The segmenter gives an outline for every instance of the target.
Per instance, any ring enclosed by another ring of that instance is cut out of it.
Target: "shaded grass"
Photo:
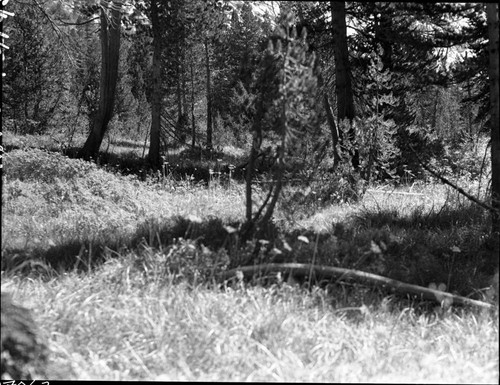
[[[342,204],[328,207],[299,222],[300,226],[310,230],[302,233],[307,235],[313,244],[315,233],[328,234],[318,243],[323,245],[328,238],[333,246],[329,254],[337,256],[329,263],[355,268],[383,275],[406,282],[426,286],[433,282],[440,282],[447,285],[447,290],[474,297],[480,295],[477,289],[487,287],[498,265],[498,240],[490,235],[490,219],[488,213],[460,197],[457,193],[439,185],[430,185],[420,189],[421,195],[406,195],[407,189],[401,188],[390,194],[367,194],[359,204]],[[322,261],[320,245],[317,258]]]
[[[221,152],[208,152],[197,147],[193,150],[188,146],[181,146],[177,148],[168,148],[164,155],[165,169],[159,170],[153,169],[146,159],[149,147],[149,142],[144,148],[144,142],[129,139],[119,138],[110,139],[107,135],[103,142],[97,159],[97,163],[113,173],[119,173],[123,175],[135,175],[143,181],[153,176],[158,180],[164,173],[177,181],[188,179],[196,183],[201,182],[206,184],[215,179],[227,181],[229,170],[229,165],[235,166],[245,163],[247,159],[245,152],[231,146],[225,146]],[[52,152],[60,153],[77,160],[79,151],[85,142],[86,138],[80,135],[76,135],[69,144],[68,134],[55,133],[48,135],[17,135],[8,131],[4,135],[4,148],[8,151],[18,150],[41,149]],[[232,173],[232,177],[241,181],[245,178],[242,170],[237,169]],[[210,174],[210,170],[221,174]]]

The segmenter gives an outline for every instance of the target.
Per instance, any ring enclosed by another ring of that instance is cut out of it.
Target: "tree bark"
[[[474,143],[474,148],[476,148],[475,143],[475,134],[473,128],[473,124],[472,105],[470,105],[470,100],[472,99],[471,94],[472,86],[470,77],[468,77],[467,82],[467,98],[469,106],[467,109],[468,131],[469,140]],[[467,62],[467,52],[466,50],[465,57],[465,62]]]
[[[320,95],[321,95],[323,106],[332,138],[333,160],[333,169],[335,170],[340,160],[340,156],[337,147],[339,143],[339,134],[337,126],[335,122],[334,114],[328,97],[328,93],[321,72],[318,75],[318,87],[321,91]]]
[[[209,50],[208,39],[205,43],[206,68],[206,72],[207,88],[206,92],[207,102],[207,135],[206,144],[207,148],[212,148],[212,136],[213,132],[212,111],[212,107],[211,84],[211,80]]]
[[[182,52],[181,73],[182,85],[181,83],[182,89],[181,91],[182,93],[183,113],[185,122],[184,133],[183,132],[184,137],[187,137],[189,126],[189,113],[188,115],[189,107],[187,93],[188,92],[186,74],[187,70],[186,53],[186,47],[182,47]],[[185,41],[184,45],[188,44]]]
[[[346,118],[349,122],[349,126],[346,139],[342,137],[342,133],[339,131],[341,142],[345,140],[349,141],[352,147],[355,142],[355,134],[352,126],[352,122],[355,116],[354,104],[347,44],[347,36],[345,14],[345,2],[339,2],[331,1],[330,5],[332,16],[332,26],[334,42],[334,51],[336,71],[336,89],[338,116],[339,122],[344,121]],[[351,154],[352,158],[352,165],[356,171],[359,167],[359,153],[357,149],[354,149]]]
[[[277,150],[278,155],[276,167],[274,177],[276,182],[275,183],[274,189],[271,201],[268,206],[266,212],[261,221],[263,224],[267,224],[271,219],[280,194],[283,186],[285,155],[286,155],[285,151],[287,147],[286,144],[287,120],[286,112],[287,107],[284,102],[282,102],[281,111],[281,117],[280,121],[281,129],[280,128],[281,133],[280,144]],[[286,82],[282,80],[282,84],[286,84]],[[285,69],[286,65],[287,59],[285,59]],[[282,76],[285,78],[285,75]]]
[[[487,3],[486,7],[489,41],[489,67],[490,89],[490,102],[491,114],[490,118],[491,134],[491,159],[492,175],[491,194],[493,210],[492,215],[492,231],[497,240],[500,232],[500,139],[499,116],[499,30],[498,7],[496,3]],[[495,261],[498,267],[498,259]]]
[[[340,156],[337,149],[337,146],[339,142],[339,133],[335,121],[332,109],[326,92],[323,96],[323,103],[328,123],[331,132],[334,162],[333,167],[335,169],[340,160]]]
[[[249,160],[247,164],[246,175],[246,219],[248,224],[252,223],[252,208],[253,204],[252,199],[252,187],[251,185],[253,177],[253,172],[255,160],[257,156],[260,146],[261,141],[258,133],[254,130],[253,135],[252,146],[250,152]]]
[[[151,119],[150,140],[150,144],[148,156],[148,161],[152,167],[159,168],[160,166],[160,145],[161,123],[161,108],[163,96],[162,87],[163,82],[162,69],[162,62],[161,58],[163,49],[161,35],[161,29],[158,11],[158,0],[151,0],[151,14],[153,34],[153,51],[152,74],[152,80],[153,86],[151,98]]]
[[[100,20],[101,24],[100,38],[101,42],[101,57],[100,92],[100,97],[99,108],[95,116],[90,134],[79,154],[80,157],[87,160],[96,159],[105,133],[108,127],[108,124],[112,117],[116,93],[116,88],[118,77],[119,51],[120,47],[121,18],[123,2],[116,0],[112,2],[101,0]],[[110,8],[111,17],[108,19],[106,8]]]
[[[355,117],[351,80],[348,55],[345,14],[345,2],[339,2],[331,1],[331,7],[334,38],[334,51],[336,70],[336,87],[338,114],[339,120],[347,119],[351,120]]]
[[[179,62],[177,66],[177,106],[178,114],[176,128],[176,137],[180,142],[180,144],[183,144],[185,140],[185,134],[186,118],[183,101],[183,95],[182,74],[183,70],[182,65],[182,55],[179,55]]]
[[[437,125],[437,119],[439,107],[439,91],[438,87],[436,87],[434,97],[434,101],[433,114],[432,118],[431,125],[433,131],[437,131],[438,130]]]
[[[1,295],[1,374],[2,383],[6,380],[21,378],[32,380],[34,378],[48,378],[46,370],[49,352],[45,341],[29,310],[13,303],[11,295],[2,290]]]
[[[191,82],[191,124],[192,138],[192,142],[191,144],[194,149],[196,142],[196,129],[195,120],[194,109],[195,101],[194,80],[194,67],[192,59],[190,62]]]

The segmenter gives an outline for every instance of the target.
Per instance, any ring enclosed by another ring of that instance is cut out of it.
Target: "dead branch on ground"
[[[352,269],[307,264],[291,263],[276,264],[271,263],[259,265],[239,267],[222,273],[219,277],[223,280],[237,279],[238,272],[241,272],[245,278],[251,278],[255,276],[263,275],[280,272],[286,274],[292,274],[293,277],[304,277],[312,275],[313,281],[328,280],[333,281],[335,278],[345,280],[349,279],[358,282],[368,284],[375,287],[380,287],[387,288],[396,293],[404,295],[417,295],[423,300],[427,300],[439,303],[443,306],[449,306],[452,304],[474,306],[488,309],[492,309],[493,305],[481,301],[475,300],[445,292],[403,282],[374,274]]]

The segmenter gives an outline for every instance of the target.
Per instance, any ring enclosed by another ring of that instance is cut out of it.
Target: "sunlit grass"
[[[449,313],[443,317],[416,314],[409,308],[388,305],[378,308],[367,307],[342,309],[331,307],[331,297],[323,290],[306,291],[284,284],[267,287],[239,286],[221,289],[172,283],[172,276],[150,277],[134,262],[134,254],[110,260],[90,277],[69,273],[47,282],[35,280],[3,279],[3,289],[14,293],[14,299],[31,307],[51,350],[49,369],[55,378],[74,379],[131,380],[290,381],[339,382],[411,382],[484,383],[496,381],[498,377],[498,327],[497,316],[486,313],[468,312]]]
[[[466,203],[464,198],[448,186],[434,183],[432,184],[423,184],[413,188],[408,186],[386,188],[368,189],[362,200],[354,203],[341,203],[327,207],[318,211],[308,218],[300,222],[300,226],[311,227],[318,231],[329,227],[333,221],[338,223],[348,221],[356,216],[356,213],[370,212],[392,212],[396,216],[403,217],[418,212],[424,215],[442,210],[447,205],[462,204]]]
[[[227,220],[234,220],[242,217],[244,212],[243,187],[235,183],[229,189],[213,184],[210,188],[186,181],[179,183],[150,184],[139,182],[136,178],[117,175],[100,169],[96,166],[79,160],[68,159],[60,155],[33,150],[29,152],[17,150],[5,155],[4,161],[6,181],[3,198],[3,248],[29,247],[44,242],[53,246],[74,239],[95,239],[107,234],[125,237],[130,236],[138,225],[151,218],[160,221],[176,216],[186,217],[192,215],[203,219],[214,216]],[[42,166],[48,164],[46,173]],[[36,155],[31,163],[29,159]]]

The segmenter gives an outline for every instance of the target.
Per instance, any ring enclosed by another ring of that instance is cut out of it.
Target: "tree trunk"
[[[182,75],[181,76],[182,70],[181,55],[179,55],[179,62],[177,66],[177,110],[178,116],[177,114],[176,134],[176,138],[183,144],[185,137],[184,129],[185,123],[185,117],[183,108],[183,104]]]
[[[487,3],[486,7],[489,41],[489,66],[491,117],[490,115],[491,137],[491,156],[492,178],[491,191],[493,211],[492,216],[492,229],[494,236],[498,238],[500,231],[500,139],[499,116],[499,29],[498,8],[496,3]]]
[[[212,148],[212,135],[213,131],[212,114],[212,107],[211,84],[210,62],[209,57],[209,45],[207,40],[205,43],[206,66],[206,70],[207,88],[206,92],[207,102],[207,135],[206,144],[207,148]]]
[[[271,219],[280,194],[283,186],[284,169],[286,150],[287,149],[286,142],[287,123],[287,119],[286,112],[287,106],[282,101],[281,112],[281,117],[280,121],[281,129],[280,128],[281,133],[280,144],[277,150],[277,162],[275,171],[274,176],[276,182],[271,201],[261,221],[261,223],[265,224],[269,223]],[[286,84],[284,80],[282,84]],[[285,60],[285,66],[286,64],[286,59]]]
[[[151,0],[151,14],[153,34],[153,51],[152,74],[152,80],[153,86],[151,98],[151,119],[150,140],[150,144],[148,156],[148,161],[152,167],[159,168],[160,166],[160,145],[161,123],[161,109],[163,96],[162,87],[163,82],[162,69],[162,62],[161,58],[162,54],[162,43],[158,10],[158,0]]]
[[[187,91],[186,68],[186,49],[184,46],[182,49],[181,76],[182,82],[182,88],[181,92],[182,92],[183,113],[185,117],[185,122],[186,128],[185,126],[184,136],[188,135],[187,134],[187,130],[189,126],[189,115],[188,113],[189,107],[187,95],[188,89]]]
[[[18,378],[23,378],[31,380],[34,378],[48,378],[46,370],[49,352],[46,343],[40,330],[33,318],[31,311],[13,303],[11,295],[2,290],[1,295],[1,373],[2,384],[6,380]]]
[[[191,116],[192,138],[192,146],[194,149],[196,142],[196,129],[195,120],[194,109],[195,101],[194,80],[194,67],[192,59],[190,62],[191,82]]]
[[[475,134],[473,128],[473,123],[472,106],[471,102],[470,102],[472,98],[471,95],[472,86],[470,77],[468,77],[467,80],[467,97],[468,103],[469,105],[467,109],[468,131],[469,138],[468,138],[471,142],[475,143]],[[467,62],[467,51],[466,51],[464,60]],[[476,147],[474,143],[474,145],[474,150]]]
[[[333,168],[334,166],[334,170],[338,164],[340,160],[340,156],[337,149],[337,146],[339,142],[339,135],[338,130],[336,125],[332,109],[326,92],[323,96],[323,103],[328,123],[331,132],[334,161]]]
[[[101,24],[100,36],[101,44],[101,57],[100,92],[100,97],[99,108],[95,116],[90,134],[79,154],[85,160],[96,159],[105,133],[108,127],[108,124],[112,117],[114,104],[116,93],[116,86],[118,78],[119,51],[120,47],[121,17],[123,2],[115,0],[113,3],[101,0],[100,20]],[[111,17],[108,22],[108,18],[106,8],[110,8]]]
[[[348,119],[349,125],[346,138],[339,137],[341,141],[346,140],[349,142],[349,146],[353,146],[355,142],[355,133],[352,127],[352,122],[355,116],[352,86],[348,53],[345,13],[345,2],[339,2],[331,1],[330,4],[332,16],[332,26],[334,41],[334,51],[336,71],[336,89],[338,116],[339,122]],[[351,152],[352,160],[352,165],[356,171],[359,167],[359,153],[356,148]]]
[[[323,107],[325,111],[326,116],[332,139],[333,158],[333,169],[335,170],[340,160],[340,155],[339,155],[337,147],[339,143],[339,134],[338,129],[336,125],[334,116],[333,112],[328,96],[327,90],[323,80],[323,77],[320,72],[318,75],[318,88],[321,90],[322,96]]]
[[[253,133],[252,147],[251,147],[249,160],[247,164],[246,175],[246,219],[248,224],[252,223],[252,208],[253,204],[252,199],[252,187],[251,185],[253,177],[253,170],[256,157],[257,157],[258,149],[260,147],[260,143],[256,132]]]
[[[434,103],[433,114],[431,124],[432,129],[434,132],[438,129],[437,126],[437,119],[439,107],[439,90],[436,86],[434,98]],[[439,134],[441,135],[441,131]]]

